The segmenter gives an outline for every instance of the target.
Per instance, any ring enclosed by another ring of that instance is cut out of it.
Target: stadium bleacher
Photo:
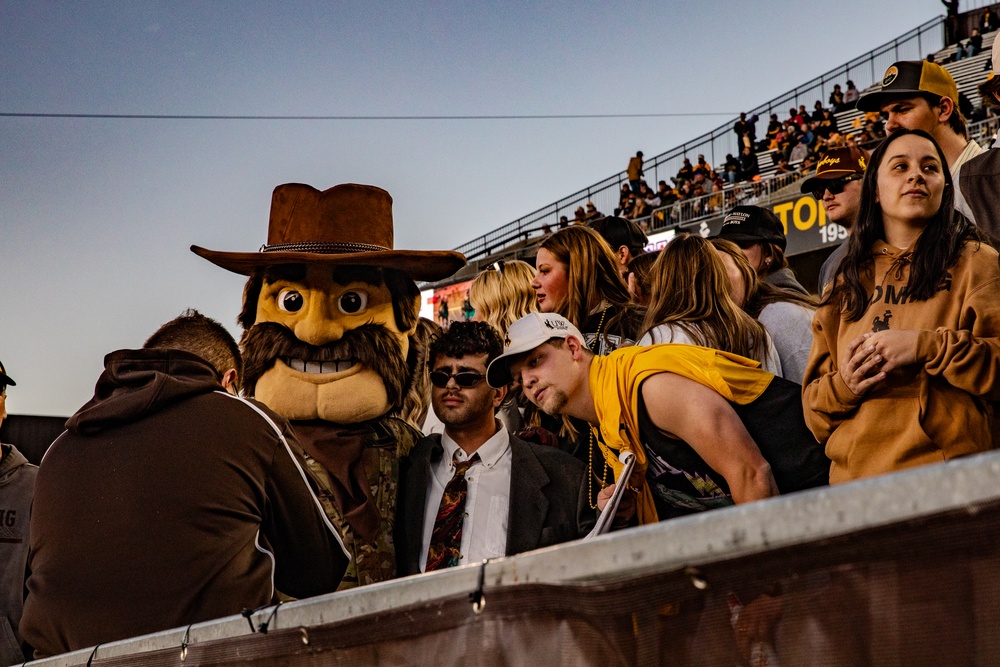
[[[455,249],[469,257],[469,265],[447,281],[423,286],[430,288],[467,280],[498,259],[531,257],[536,243],[549,231],[557,229],[559,215],[572,214],[572,209],[590,200],[595,201],[599,209],[609,213],[616,206],[621,185],[627,182],[627,174],[620,172],[607,179],[496,229]],[[861,89],[862,94],[880,85],[882,71],[894,61],[924,57],[929,35],[943,34],[944,17],[939,17],[849,63],[756,108],[754,112],[759,114],[758,135],[762,137],[769,113],[775,113],[783,119],[789,106],[807,104],[837,83],[844,85],[849,78],[856,81],[872,80],[871,85]],[[765,205],[797,190],[801,173],[777,174],[778,150],[757,151],[760,180],[724,185],[723,194],[726,209],[734,202],[748,202]],[[985,78],[992,45],[1000,31],[983,34],[983,49],[973,57],[952,61],[958,45],[950,44],[933,51],[935,60],[951,73],[960,92],[976,107],[982,106],[977,87]],[[732,125],[735,119],[714,131],[647,161],[646,171],[651,185],[662,179],[670,181],[683,157],[693,157],[700,152],[710,153],[704,147],[725,137],[734,147],[728,152],[737,153]],[[651,232],[692,225],[721,217],[720,210],[703,211],[702,203],[714,194],[708,193],[699,198],[655,210],[650,217],[640,221]],[[839,132],[846,137],[862,130],[864,114],[856,109],[849,109],[834,114]],[[994,136],[997,121],[996,117],[970,127],[970,136],[985,145]],[[871,75],[863,80],[857,72],[870,69]]]

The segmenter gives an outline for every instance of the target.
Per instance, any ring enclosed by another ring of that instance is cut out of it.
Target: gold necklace
[[[592,509],[596,510],[597,506],[593,499],[593,481],[595,477],[594,471],[593,460],[594,448],[595,444],[593,427],[591,427],[588,444],[588,502]],[[601,331],[602,330],[608,306],[605,306],[597,330],[595,341],[595,345],[599,344]],[[604,467],[600,479],[602,491],[607,485],[606,479],[608,468],[608,463],[606,455],[604,458]]]

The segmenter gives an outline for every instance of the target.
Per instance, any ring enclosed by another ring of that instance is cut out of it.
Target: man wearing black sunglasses
[[[844,231],[838,230],[837,237],[842,242],[821,266],[818,285],[821,295],[832,286],[841,261],[846,252],[847,245],[846,240],[857,218],[860,206],[861,185],[868,159],[868,153],[861,148],[843,147],[829,150],[818,163],[815,176],[802,181],[801,192],[811,194],[823,204],[828,221],[840,226]]]
[[[445,427],[444,433],[424,437],[401,463],[400,492],[396,525],[397,570],[401,574],[414,574],[518,553],[582,537],[592,520],[583,462],[557,449],[526,442],[509,433],[494,414],[507,395],[507,387],[493,388],[484,380],[488,364],[504,351],[500,335],[485,322],[457,322],[430,344],[429,356],[432,408]]]

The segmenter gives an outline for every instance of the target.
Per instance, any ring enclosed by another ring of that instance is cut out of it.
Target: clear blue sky
[[[732,112],[761,103],[944,12],[939,0],[755,2],[517,2],[348,3],[344,2],[71,2],[0,0],[0,112],[246,115],[439,115]],[[283,182],[304,182],[323,189],[345,181],[378,185],[393,194],[397,248],[447,249],[621,170],[637,149],[653,156],[726,121],[724,117],[621,120],[309,121],[233,121],[0,118],[0,357],[19,385],[8,393],[11,414],[69,415],[90,398],[106,352],[140,345],[153,330],[190,306],[227,324],[235,336],[243,279],[189,253],[191,243],[214,249],[252,251],[264,243],[272,188]]]

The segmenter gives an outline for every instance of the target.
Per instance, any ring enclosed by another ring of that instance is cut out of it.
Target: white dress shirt
[[[500,429],[475,452],[481,460],[472,465],[466,474],[467,485],[466,514],[463,524],[459,564],[478,563],[484,559],[504,556],[506,549],[512,461],[509,433],[500,421],[496,421]],[[431,462],[431,476],[427,493],[419,564],[421,572],[425,571],[429,546],[433,532],[435,520],[445,488],[454,475],[453,459],[457,451],[457,460],[461,462],[471,458],[444,432],[441,439],[444,452],[439,462]]]

